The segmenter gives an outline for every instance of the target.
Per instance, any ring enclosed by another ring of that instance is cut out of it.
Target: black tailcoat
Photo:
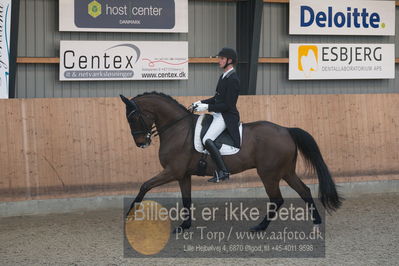
[[[240,88],[240,83],[239,78],[235,70],[233,70],[227,74],[222,80],[223,74],[219,79],[216,90],[216,93],[214,97],[202,101],[200,102],[208,104],[208,111],[213,112],[221,113],[223,117],[226,124],[227,129],[229,133],[232,137],[234,142],[234,146],[238,148],[240,147],[240,142],[239,127],[240,117],[236,105],[238,99]]]

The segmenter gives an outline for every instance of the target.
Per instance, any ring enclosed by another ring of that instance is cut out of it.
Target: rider
[[[239,78],[233,66],[237,63],[237,54],[235,50],[230,48],[223,48],[218,54],[218,59],[219,67],[223,69],[224,73],[220,77],[217,85],[215,97],[193,103],[192,105],[195,111],[208,111],[213,112],[213,121],[202,140],[203,144],[218,168],[213,177],[207,181],[212,182],[218,182],[229,178],[229,173],[218,149],[214,143],[214,141],[226,128],[233,139],[235,147],[239,148],[240,146],[239,124],[240,118],[236,105],[238,99],[240,87],[239,86]]]

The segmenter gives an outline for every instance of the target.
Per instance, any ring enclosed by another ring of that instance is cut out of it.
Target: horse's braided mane
[[[146,92],[142,94],[137,95],[134,99],[137,98],[145,96],[150,96],[154,95],[163,97],[164,98],[169,100],[178,106],[183,109],[187,112],[189,112],[186,107],[181,104],[176,100],[169,95],[159,92],[153,91],[151,92]]]

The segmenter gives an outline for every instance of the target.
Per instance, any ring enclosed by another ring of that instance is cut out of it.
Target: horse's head
[[[126,105],[126,115],[131,131],[131,133],[137,146],[141,148],[147,148],[151,143],[152,126],[155,121],[148,115],[143,113],[137,104],[133,99],[131,101],[122,95],[120,95],[121,99]]]

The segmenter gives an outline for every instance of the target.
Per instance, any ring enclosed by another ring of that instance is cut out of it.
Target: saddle
[[[202,139],[205,135],[211,124],[213,120],[213,116],[208,114],[203,114],[199,116],[195,126],[194,143],[195,150],[201,153],[209,153],[205,149],[202,143]],[[240,149],[234,146],[233,140],[231,136],[226,129],[220,134],[214,142],[217,147],[222,155],[232,155],[238,152]],[[240,137],[240,141],[242,144],[242,122],[239,126]]]

